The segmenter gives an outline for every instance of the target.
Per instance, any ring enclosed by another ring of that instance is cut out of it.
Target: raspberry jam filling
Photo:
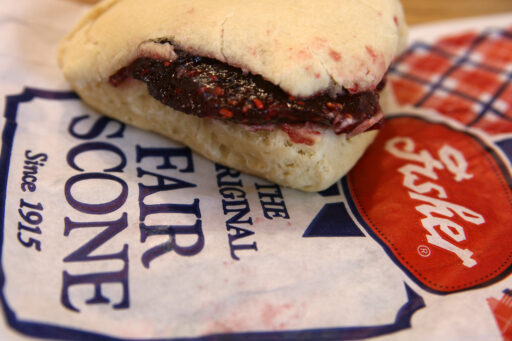
[[[169,61],[143,57],[137,59],[130,65],[121,69],[109,78],[109,82],[116,87],[129,77],[145,82],[152,97],[176,110],[201,117],[225,120],[251,126],[270,124],[278,125],[311,123],[331,127],[338,134],[351,132],[357,127],[361,127],[365,121],[373,123],[364,130],[376,128],[382,122],[378,91],[382,88],[383,84],[378,85],[376,91],[353,94],[344,91],[334,98],[327,94],[319,94],[306,99],[296,98],[285,93],[282,89],[258,76],[244,73],[239,69],[213,59],[189,55],[181,51],[176,51],[177,59]]]

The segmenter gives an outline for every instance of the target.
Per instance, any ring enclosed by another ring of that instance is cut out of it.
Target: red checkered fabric
[[[500,30],[490,30],[480,33],[470,32],[444,38],[433,44],[414,43],[391,68],[389,79],[399,104],[432,109],[469,127],[478,128],[491,135],[512,133],[512,28]]]
[[[493,298],[486,299],[494,316],[497,324],[502,334],[504,341],[512,341],[512,295],[505,293],[500,300]],[[510,291],[506,290],[508,292]]]

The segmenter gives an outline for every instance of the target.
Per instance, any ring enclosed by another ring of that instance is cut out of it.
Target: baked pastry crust
[[[140,46],[150,41],[170,41],[181,49],[193,54],[214,58],[252,73],[261,75],[293,96],[307,97],[322,92],[345,88],[353,91],[374,90],[383,77],[392,60],[405,44],[405,27],[400,4],[395,0],[362,1],[350,0],[262,0],[249,2],[234,0],[106,0],[95,6],[90,12],[62,42],[59,52],[59,64],[66,78],[84,101],[102,113],[134,126],[153,131],[185,144],[209,159],[248,173],[265,178],[278,184],[307,191],[317,191],[327,188],[350,169],[376,135],[376,131],[370,131],[348,138],[345,134],[337,135],[329,128],[319,128],[320,134],[311,137],[316,141],[313,145],[293,143],[288,135],[279,129],[271,131],[252,131],[234,123],[200,118],[182,113],[164,105],[150,96],[144,83],[132,80],[115,87],[107,82],[110,76],[140,56]]]
[[[234,123],[202,118],[182,113],[162,104],[149,95],[144,83],[133,81],[133,83],[120,90],[106,83],[97,83],[82,89],[82,97],[85,102],[109,116],[131,125],[158,133],[188,146],[196,152],[211,160],[253,175],[259,176],[281,185],[305,191],[317,191],[325,189],[334,183],[354,165],[377,134],[375,130],[359,134],[349,139],[345,134],[337,135],[329,128],[318,129],[321,133],[310,137],[315,140],[313,145],[292,142],[287,134],[280,129],[253,132]]]
[[[91,11],[65,39],[59,53],[59,61],[65,75],[70,79],[83,82],[102,81],[136,58],[139,45],[147,41],[167,39],[191,54],[210,57],[259,75],[277,85],[292,96],[306,97],[336,86],[359,91],[371,91],[381,81],[393,59],[405,45],[405,27],[402,10],[398,0],[266,0],[250,1],[228,0],[107,0],[94,7]]]

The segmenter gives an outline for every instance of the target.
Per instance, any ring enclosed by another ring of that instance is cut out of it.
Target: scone
[[[278,184],[306,191],[317,191],[327,188],[349,171],[373,139],[384,118],[379,100],[389,65],[405,45],[406,30],[401,5],[397,0],[259,0],[251,1],[229,0],[107,0],[96,5],[63,41],[59,50],[59,64],[67,80],[84,101],[104,114],[129,124],[156,132],[186,145],[207,158],[230,167],[267,179]]]

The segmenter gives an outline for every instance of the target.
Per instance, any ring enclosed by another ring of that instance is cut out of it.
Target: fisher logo
[[[398,116],[390,119],[366,154],[349,175],[344,187],[350,191],[352,209],[362,224],[408,274],[427,289],[440,293],[449,293],[489,284],[507,275],[511,271],[512,257],[512,246],[505,242],[510,226],[509,216],[512,211],[512,196],[510,175],[504,164],[495,151],[478,138],[440,123],[426,121],[418,117]]]
[[[478,263],[472,258],[473,252],[467,248],[463,249],[456,244],[467,240],[464,227],[449,219],[455,214],[466,222],[477,225],[482,225],[486,221],[482,215],[465,207],[450,202],[445,189],[441,185],[428,181],[420,184],[416,183],[420,175],[433,180],[439,179],[435,169],[441,170],[445,168],[453,174],[453,180],[458,182],[471,179],[474,175],[467,173],[468,163],[461,152],[448,145],[443,146],[437,151],[441,161],[436,160],[426,149],[415,152],[415,144],[412,138],[406,137],[396,137],[386,141],[385,150],[394,156],[400,159],[411,161],[397,170],[403,175],[403,186],[407,188],[409,197],[421,203],[414,208],[424,216],[421,223],[425,230],[428,243],[439,247],[456,255],[465,267],[473,267]],[[431,254],[427,246],[420,245],[418,251],[421,255],[427,257]],[[438,227],[449,238],[445,239],[435,228]],[[433,191],[437,194],[433,198],[425,194]]]

